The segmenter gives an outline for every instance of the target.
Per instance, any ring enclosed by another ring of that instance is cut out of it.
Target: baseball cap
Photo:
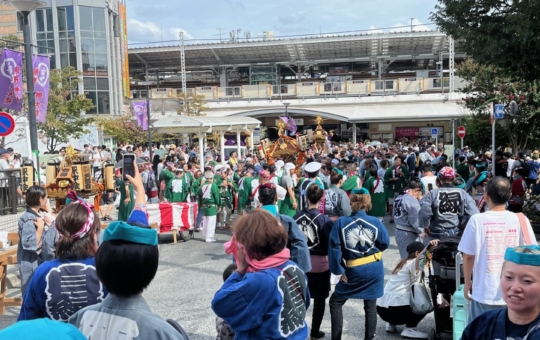
[[[6,149],[0,149],[0,155],[3,155],[8,153],[10,152]]]

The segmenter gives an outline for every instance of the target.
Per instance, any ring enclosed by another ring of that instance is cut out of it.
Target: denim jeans
[[[343,318],[342,307],[348,299],[341,299],[335,298],[333,294],[329,302],[331,318],[331,331],[332,333],[331,340],[339,340],[342,338]],[[365,322],[365,333],[364,340],[372,340],[375,336],[377,321],[377,317],[376,300],[364,300]]]

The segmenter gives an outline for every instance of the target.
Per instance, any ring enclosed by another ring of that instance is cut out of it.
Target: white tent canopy
[[[177,133],[210,133],[214,131],[225,131],[252,130],[261,125],[261,121],[250,117],[229,116],[224,117],[174,116],[162,119],[161,119],[153,123],[152,126],[160,133],[176,134]]]
[[[174,134],[185,133],[197,133],[199,141],[199,153],[200,169],[204,170],[204,156],[203,141],[206,133],[219,132],[221,140],[221,148],[220,152],[222,165],[225,163],[225,157],[224,146],[225,142],[224,135],[227,132],[236,133],[237,137],[236,143],[238,156],[240,156],[240,136],[242,132],[248,131],[251,133],[252,149],[253,147],[253,130],[261,126],[262,122],[254,118],[237,116],[219,117],[181,116],[173,116],[167,118],[161,119],[153,123],[152,127],[160,133]]]

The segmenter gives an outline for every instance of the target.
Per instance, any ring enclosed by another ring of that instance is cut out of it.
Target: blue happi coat
[[[475,318],[464,330],[461,340],[478,340],[476,339],[488,340],[507,339],[506,324],[507,326],[507,308],[488,311]],[[528,330],[528,334],[527,339],[531,340],[534,339],[540,339],[540,327],[539,325],[540,321],[538,317],[531,325]]]
[[[293,261],[288,261],[281,266],[243,275],[235,272],[231,275],[215,295],[211,306],[217,316],[225,320],[230,327],[235,333],[235,340],[248,339],[294,339],[303,340],[308,337],[308,328],[305,321],[306,311],[309,306],[310,300],[309,290],[307,288],[307,277]]]
[[[334,294],[336,298],[347,299],[357,299],[374,300],[384,295],[384,268],[382,260],[355,267],[346,267],[345,261],[365,257],[383,251],[388,248],[390,241],[386,227],[375,217],[369,216],[362,210],[349,217],[340,217],[335,223],[330,235],[329,246],[329,264],[331,272],[336,275],[346,274],[347,282],[341,281],[336,285]]]

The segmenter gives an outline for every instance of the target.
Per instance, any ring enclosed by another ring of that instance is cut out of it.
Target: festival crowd
[[[215,229],[231,229],[232,238],[223,247],[232,260],[223,273],[224,282],[210,304],[216,316],[217,339],[322,339],[326,336],[321,327],[328,299],[331,325],[330,339],[342,339],[344,316],[343,305],[350,299],[362,299],[365,313],[365,339],[375,339],[378,319],[386,322],[386,332],[399,333],[403,338],[426,339],[430,336],[416,327],[434,308],[449,309],[450,296],[434,293],[427,309],[412,291],[428,287],[424,282],[438,276],[435,260],[437,251],[451,240],[462,255],[463,294],[468,301],[467,324],[461,339],[540,339],[540,251],[530,221],[522,212],[528,198],[539,193],[538,174],[540,170],[539,152],[510,154],[502,151],[475,154],[465,147],[449,157],[442,144],[409,144],[365,141],[358,144],[328,142],[327,147],[308,149],[301,165],[294,158],[274,159],[263,154],[230,152],[223,161],[212,144],[202,153],[205,159],[200,162],[198,146],[161,145],[150,152],[146,147],[121,147],[114,153],[103,148],[85,149],[92,159],[97,177],[103,161],[121,161],[124,153],[136,153],[135,176],[124,181],[121,171],[116,172],[116,192],[103,195],[99,211],[72,192],[70,202],[56,216],[47,211],[47,193],[42,186],[31,187],[26,193],[27,210],[19,220],[18,258],[22,284],[23,304],[17,323],[0,332],[0,339],[23,339],[30,332],[59,339],[120,339],[120,335],[132,339],[187,339],[187,335],[177,323],[153,314],[141,293],[155,277],[159,260],[157,232],[149,227],[145,204],[164,202],[198,202],[199,213],[192,231],[209,243],[216,242]],[[387,226],[392,225],[400,259],[385,282],[384,252],[391,246]],[[101,232],[101,220],[108,221],[113,207],[118,206],[118,219]],[[0,150],[0,169],[11,160],[8,150]],[[309,326],[305,314],[312,304],[312,316]]]

